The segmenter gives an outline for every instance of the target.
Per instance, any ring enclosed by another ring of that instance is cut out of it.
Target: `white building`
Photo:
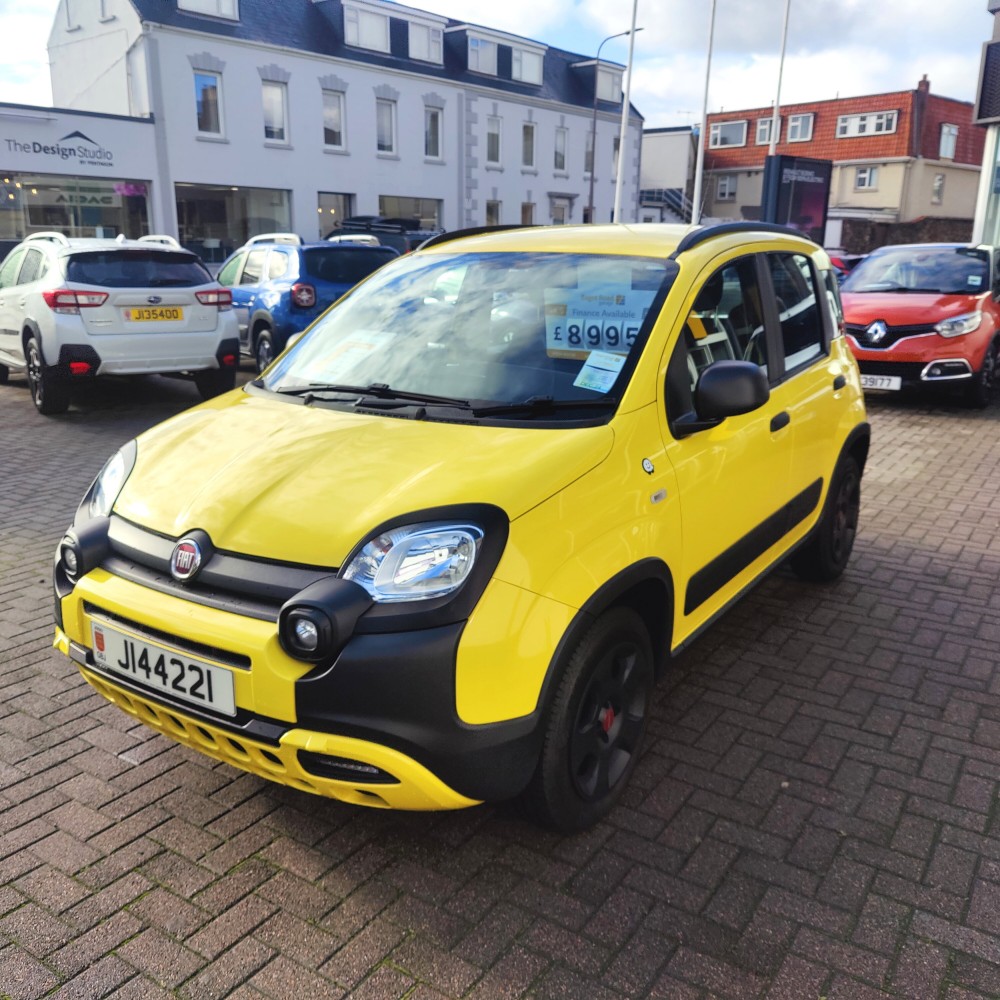
[[[62,215],[27,205],[0,222],[0,237],[14,238],[44,227],[85,235],[99,226],[133,236],[145,231],[169,232],[215,259],[256,232],[291,229],[309,238],[325,234],[349,215],[376,215],[412,219],[449,229],[483,225],[588,221],[593,107],[597,107],[593,217],[610,221],[614,197],[623,67],[383,0],[60,0],[49,41],[54,110],[0,105],[0,168],[12,183],[57,191],[66,184],[75,192]],[[642,118],[631,108],[623,183],[623,218],[636,219],[642,132]],[[42,146],[75,146],[69,155],[20,154],[9,139],[35,128]],[[73,211],[82,198],[110,199],[102,213]],[[80,154],[90,148],[114,151],[100,166]],[[130,197],[130,215],[113,201]]]

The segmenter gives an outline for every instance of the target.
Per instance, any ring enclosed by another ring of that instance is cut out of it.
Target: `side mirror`
[[[770,393],[766,374],[759,366],[751,362],[736,360],[718,360],[702,371],[694,392],[694,412],[685,414],[673,423],[672,428],[676,436],[684,436],[717,426],[726,418],[753,411],[768,401]]]

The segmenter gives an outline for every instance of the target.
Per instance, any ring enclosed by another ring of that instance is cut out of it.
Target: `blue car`
[[[224,263],[217,276],[218,283],[231,289],[233,309],[238,318],[241,353],[253,357],[259,373],[284,349],[289,338],[304,329],[337,299],[361,280],[399,254],[391,247],[322,242],[305,243],[295,234],[272,233],[254,237]]]

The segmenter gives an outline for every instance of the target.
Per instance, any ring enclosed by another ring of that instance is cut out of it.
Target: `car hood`
[[[553,429],[453,424],[347,412],[235,392],[196,407],[148,431],[139,438],[135,466],[115,505],[116,514],[172,538],[196,528],[205,529],[218,549],[293,563],[339,566],[356,544],[384,521],[416,511],[453,504],[486,503],[501,507],[512,521],[600,463],[610,452],[615,434],[610,426]]]
[[[980,308],[986,295],[889,292],[841,292],[846,323],[854,325],[865,325],[873,321],[880,319],[893,326],[919,326],[930,327],[943,320],[975,311]]]

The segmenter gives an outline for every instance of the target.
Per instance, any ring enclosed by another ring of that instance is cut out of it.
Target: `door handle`
[[[846,377],[842,374],[837,376],[836,376],[833,382],[833,386],[834,392],[844,388],[846,384]]]
[[[790,424],[790,414],[786,411],[782,411],[773,417],[770,423],[770,429],[772,433],[780,430]]]

